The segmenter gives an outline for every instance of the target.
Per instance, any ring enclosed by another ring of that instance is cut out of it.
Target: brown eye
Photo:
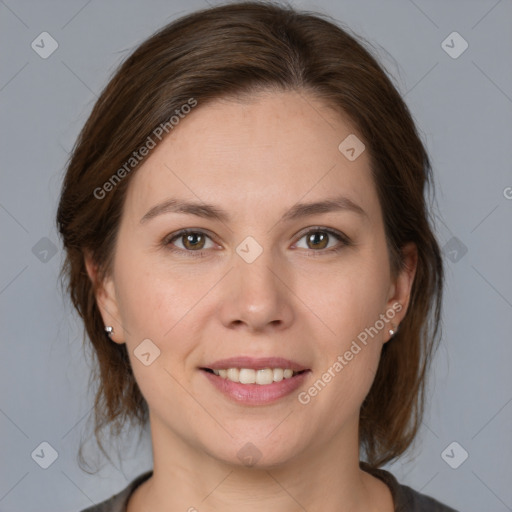
[[[185,252],[198,252],[204,249],[211,249],[214,245],[209,236],[200,231],[182,231],[167,239],[165,245],[169,246]]]
[[[320,231],[316,231],[306,235],[308,247],[314,249],[323,249],[327,246],[329,239],[329,235],[325,232]]]
[[[205,238],[202,234],[198,233],[192,233],[190,234],[186,234],[181,236],[182,241],[183,245],[186,249],[192,249],[190,250],[199,249],[203,249],[205,242],[204,238]]]
[[[314,252],[323,253],[327,253],[339,250],[346,246],[352,245],[350,239],[342,233],[327,228],[323,229],[317,228],[319,229],[313,229],[303,235],[295,245],[300,248],[305,249],[309,249]]]

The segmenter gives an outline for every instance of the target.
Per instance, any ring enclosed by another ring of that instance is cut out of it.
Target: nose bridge
[[[234,267],[231,273],[231,292],[225,298],[225,322],[238,324],[243,323],[252,329],[263,329],[269,324],[283,326],[289,324],[292,318],[292,305],[290,301],[289,290],[283,283],[283,270],[275,253],[269,248],[265,248],[249,236],[237,248],[234,258]]]
[[[240,289],[246,292],[252,292],[264,296],[274,296],[280,291],[277,290],[278,284],[276,281],[277,268],[278,260],[272,255],[270,250],[265,251],[253,261],[249,263],[240,258],[236,261],[234,270],[240,283]]]
[[[277,259],[270,248],[259,249],[249,242],[236,249],[239,257],[235,261],[235,266],[234,270],[239,283],[239,289],[244,297],[250,297],[262,303],[270,303],[275,301],[279,292],[276,280],[276,268],[278,263]],[[245,254],[243,251],[249,249]]]

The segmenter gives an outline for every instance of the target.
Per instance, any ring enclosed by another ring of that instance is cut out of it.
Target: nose
[[[272,255],[270,251],[264,251],[253,263],[248,263],[236,254],[234,258],[234,266],[224,281],[221,309],[220,311],[222,323],[228,328],[253,332],[271,332],[285,329],[291,325],[294,319],[293,292],[287,280],[288,273]]]

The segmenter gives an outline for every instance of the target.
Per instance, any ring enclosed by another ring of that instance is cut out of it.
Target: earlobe
[[[124,343],[124,331],[120,319],[120,317],[113,279],[109,277],[104,278],[102,282],[99,281],[99,276],[98,267],[91,255],[88,251],[84,253],[84,259],[86,270],[94,288],[95,299],[101,314],[105,327],[111,327],[110,335],[106,330],[104,335],[107,336],[113,341],[120,344]]]

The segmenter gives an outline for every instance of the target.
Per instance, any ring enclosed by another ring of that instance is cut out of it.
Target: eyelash
[[[329,249],[316,250],[312,249],[309,250],[309,257],[317,257],[329,254],[338,253],[344,248],[352,245],[352,241],[344,234],[330,228],[319,227],[313,227],[299,237],[296,243],[307,235],[317,232],[323,232],[337,239],[341,244]],[[189,257],[206,257],[208,249],[195,251],[177,248],[172,246],[172,242],[186,235],[193,234],[200,234],[212,239],[212,237],[206,232],[202,230],[183,229],[166,237],[162,243],[168,251],[184,254]]]

